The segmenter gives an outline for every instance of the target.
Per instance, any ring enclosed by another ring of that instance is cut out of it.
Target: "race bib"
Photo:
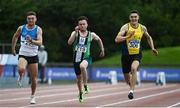
[[[87,45],[83,45],[80,44],[76,45],[76,46],[75,50],[79,52],[86,52],[87,50]]]
[[[128,47],[131,48],[139,48],[140,44],[141,43],[137,40],[133,40],[135,39],[131,40],[128,42]]]

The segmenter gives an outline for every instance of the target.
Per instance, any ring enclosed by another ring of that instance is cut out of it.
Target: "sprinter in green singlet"
[[[74,68],[77,79],[77,84],[79,92],[79,102],[83,102],[84,98],[83,96],[84,92],[86,95],[89,91],[89,87],[87,85],[87,70],[86,70],[88,66],[91,62],[90,51],[91,42],[92,40],[96,40],[97,41],[100,48],[100,55],[98,56],[103,57],[104,55],[104,47],[102,41],[99,36],[94,33],[87,30],[88,24],[88,18],[84,16],[80,16],[78,19],[78,26],[75,27],[75,31],[72,32],[70,38],[69,36],[68,45],[72,45],[73,43],[73,60]],[[83,86],[84,83],[84,88]]]

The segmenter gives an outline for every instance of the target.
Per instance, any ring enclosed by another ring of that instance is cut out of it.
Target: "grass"
[[[143,57],[141,61],[141,64],[158,65],[156,64],[161,65],[180,65],[180,46],[176,47],[174,47],[160,48],[158,49],[159,55],[157,56],[153,56],[151,52],[151,50],[144,50],[143,53]],[[107,65],[111,66],[114,65],[118,66],[116,65],[121,65],[120,53],[115,53],[114,56],[109,57],[99,61],[93,63],[93,65],[104,65],[109,66]]]

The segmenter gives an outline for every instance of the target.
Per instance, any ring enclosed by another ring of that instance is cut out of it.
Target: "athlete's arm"
[[[12,40],[12,53],[15,57],[16,53],[16,49],[15,49],[17,41],[20,35],[22,26],[20,26],[20,28],[19,26],[17,30],[14,34]]]
[[[37,39],[36,40],[30,39],[30,42],[35,45],[39,46],[42,45],[42,29],[39,27],[38,26]]]
[[[77,32],[75,31],[74,30],[71,34],[71,35],[68,40],[68,45],[72,45],[73,41],[74,42]]]
[[[148,43],[152,50],[152,53],[157,56],[158,54],[158,52],[154,47],[153,39],[152,38],[147,31],[147,28],[144,26],[142,26],[143,32],[144,30],[144,35],[147,39]]]
[[[97,35],[93,32],[91,32],[91,40],[96,40],[97,41],[100,48],[100,57],[103,57],[105,55],[104,50],[104,46],[102,41],[98,35]]]
[[[127,33],[128,29],[128,24],[126,24],[122,26],[119,33],[118,34],[115,39],[115,42],[118,43],[122,42],[128,38],[130,38],[133,34],[134,36],[135,31],[134,31]],[[126,36],[123,35],[127,34],[126,35]]]

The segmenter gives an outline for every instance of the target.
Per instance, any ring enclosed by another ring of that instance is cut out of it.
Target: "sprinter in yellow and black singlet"
[[[122,56],[121,59],[122,65],[122,69],[126,83],[130,86],[130,90],[128,96],[129,99],[133,99],[134,97],[134,92],[136,81],[136,73],[139,66],[140,60],[141,62],[142,55],[141,40],[144,35],[147,39],[148,43],[150,46],[152,50],[153,55],[158,55],[158,52],[154,47],[153,41],[151,37],[147,31],[146,27],[138,22],[139,18],[139,15],[137,11],[136,10],[132,10],[129,16],[130,22],[122,26],[118,34],[115,39],[116,44],[117,43],[121,43]]]

